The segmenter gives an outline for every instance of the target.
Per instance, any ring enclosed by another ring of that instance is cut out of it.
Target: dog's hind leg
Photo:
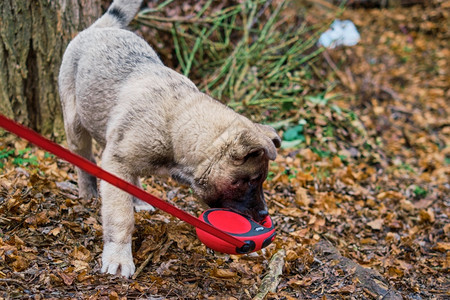
[[[144,211],[148,211],[152,212],[155,211],[155,208],[151,205],[146,202],[134,197],[133,198],[133,202],[134,208],[136,212]],[[141,188],[142,188],[139,178],[135,178],[137,179],[133,182],[132,183]]]
[[[68,145],[70,150],[83,157],[95,163],[94,157],[92,153],[92,138],[85,128],[81,124],[79,117],[76,112],[75,101],[75,97],[74,93],[69,93],[61,93],[63,113],[64,117],[64,123]],[[86,199],[90,199],[98,196],[97,185],[97,180],[95,176],[93,176],[77,167],[79,196]]]

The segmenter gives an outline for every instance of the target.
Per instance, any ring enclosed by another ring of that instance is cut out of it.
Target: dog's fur
[[[268,161],[276,158],[276,147],[280,146],[280,138],[271,127],[254,123],[201,92],[188,78],[164,66],[152,48],[142,39],[133,33],[124,29],[132,19],[141,5],[141,0],[116,0],[104,15],[90,27],[79,34],[69,45],[64,55],[59,76],[59,85],[68,144],[71,150],[93,161],[92,149],[92,137],[103,147],[102,162],[103,168],[138,186],[140,176],[167,174],[180,182],[190,185],[196,194],[211,207],[226,207],[233,208],[260,220],[268,214],[261,185],[267,176]],[[131,249],[131,237],[134,225],[133,206],[137,209],[153,209],[151,206],[102,181],[101,185],[104,246],[102,258],[102,272],[114,274],[118,271],[124,276],[130,277],[135,271]],[[77,168],[80,197],[88,198],[97,196],[96,178]]]

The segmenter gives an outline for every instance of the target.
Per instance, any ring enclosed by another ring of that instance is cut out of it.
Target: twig
[[[134,274],[133,273],[132,279],[135,280],[146,266],[149,262],[153,256],[154,254],[154,252],[150,252],[148,256],[145,261],[141,264]]]
[[[172,33],[172,29],[173,25],[169,26],[171,27],[165,26],[160,26],[155,23],[145,21],[145,20],[137,18],[136,20],[139,24],[153,28],[158,29],[156,30],[164,31],[170,33]],[[219,49],[226,48],[223,44],[215,42],[209,39],[204,39],[203,42],[215,48]],[[182,32],[178,32],[178,35],[182,36],[187,39],[196,41],[195,40],[199,37],[193,35]]]
[[[222,10],[219,12],[208,17],[200,18],[201,13],[194,17],[190,16],[184,17],[164,17],[155,15],[153,14],[162,10],[158,9],[149,9],[143,10],[138,13],[137,19],[139,19],[168,23],[175,23],[173,22],[180,23],[190,24],[199,23],[212,23],[216,22],[218,18],[225,16],[229,13],[234,11],[239,6],[231,6]],[[202,8],[205,9],[206,7]]]
[[[335,5],[331,3],[330,2],[332,1],[321,0],[317,0],[311,1],[312,0],[308,1],[314,4],[317,4],[330,10],[335,11],[336,11],[338,7]]]
[[[145,20],[161,22],[168,23],[213,23],[215,20],[212,18],[206,18],[186,17],[172,17],[170,18],[153,15],[139,14],[138,18],[144,19]]]
[[[254,300],[263,300],[269,292],[275,292],[281,279],[279,277],[282,273],[284,265],[284,261],[286,253],[285,249],[280,249],[273,255],[271,260],[269,263],[269,270],[263,279],[260,286],[259,291],[253,299]]]
[[[329,55],[327,51],[323,51],[323,55],[325,59],[344,85],[348,87],[352,92],[356,91],[356,86],[354,82],[352,77],[349,78],[348,74],[345,73],[338,69],[338,68]]]
[[[158,261],[160,256],[167,251],[168,248],[172,245],[173,241],[166,241],[166,244],[161,248],[159,250],[150,252],[147,258],[146,259],[139,267],[133,275],[132,278],[133,280],[137,278],[144,268],[145,268],[152,258],[155,258],[156,261]]]
[[[12,283],[19,286],[23,288],[25,288],[23,284],[24,283],[20,281],[15,279],[7,278],[0,278],[0,284],[1,282]]]
[[[388,106],[388,108],[392,111],[399,113],[401,113],[407,115],[413,115],[413,113],[404,109],[404,108],[393,106]]]
[[[382,85],[384,86],[379,86],[380,90],[386,93],[390,96],[395,100],[397,101],[401,101],[399,96],[394,90],[389,87]],[[376,85],[375,83],[374,85]],[[377,85],[376,87],[378,87]]]
[[[250,25],[250,28],[253,27],[253,26],[263,14],[270,5],[271,5],[272,1],[273,0],[267,0],[262,9],[260,9],[260,10],[257,14],[255,19],[254,19]]]

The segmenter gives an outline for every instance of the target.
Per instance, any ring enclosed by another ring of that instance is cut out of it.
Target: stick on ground
[[[282,274],[284,265],[284,261],[286,253],[285,249],[280,249],[273,255],[269,264],[269,270],[262,280],[261,285],[258,292],[252,300],[263,300],[269,292],[275,292],[281,279],[278,277]]]

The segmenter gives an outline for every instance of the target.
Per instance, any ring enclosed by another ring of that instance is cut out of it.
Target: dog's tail
[[[142,0],[114,0],[110,7],[108,9],[106,13],[94,23],[91,27],[99,28],[110,27],[123,28],[127,26],[131,21],[139,10]]]

